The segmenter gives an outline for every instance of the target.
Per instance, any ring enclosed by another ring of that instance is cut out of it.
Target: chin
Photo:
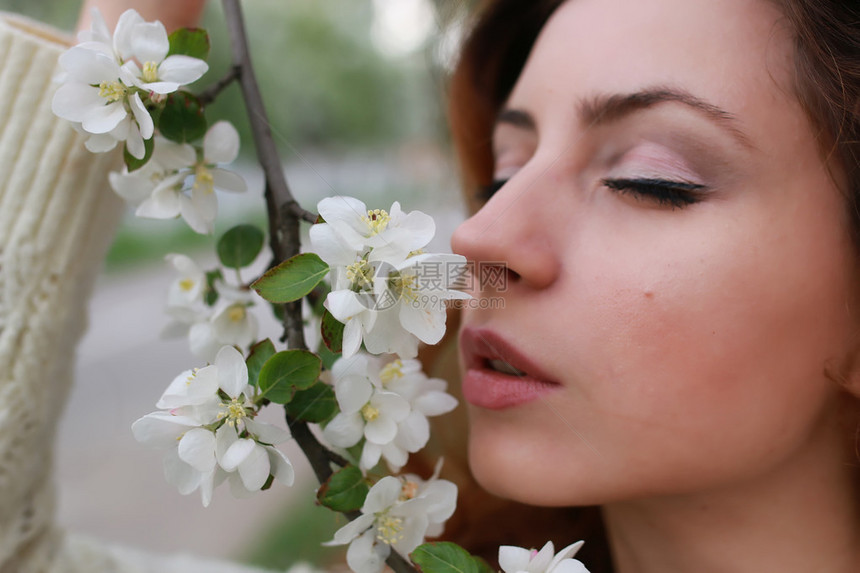
[[[469,466],[477,482],[487,491],[497,496],[533,506],[560,507],[595,505],[606,501],[592,487],[601,481],[587,476],[588,472],[580,473],[577,469],[588,469],[588,460],[577,463],[573,456],[565,456],[564,464],[558,464],[558,452],[553,452],[553,443],[540,448],[534,444],[546,443],[546,439],[537,441],[526,432],[516,431],[514,425],[484,420],[482,414],[473,412],[469,438]]]

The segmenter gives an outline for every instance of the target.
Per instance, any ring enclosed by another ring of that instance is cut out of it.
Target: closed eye
[[[687,182],[651,178],[623,178],[619,179],[603,179],[602,184],[610,190],[623,194],[629,194],[639,200],[650,202],[657,206],[665,206],[673,209],[686,207],[702,200],[702,192],[706,186]]]

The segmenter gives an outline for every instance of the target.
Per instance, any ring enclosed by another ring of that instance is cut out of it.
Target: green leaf
[[[250,353],[246,361],[249,379],[248,383],[253,386],[257,385],[260,372],[266,361],[273,356],[276,352],[274,345],[270,339],[265,339],[252,346]]]
[[[409,556],[412,561],[421,573],[489,573],[493,571],[482,561],[469,554],[466,550],[451,542],[434,542],[420,545]]]
[[[171,33],[168,38],[169,42],[169,49],[168,56],[173,55],[184,55],[204,60],[208,58],[210,47],[210,42],[208,34],[205,29],[195,28],[180,28]]]
[[[243,224],[234,227],[225,232],[219,240],[217,246],[217,251],[220,261],[225,267],[239,269],[250,265],[261,251],[265,238],[263,231],[253,225]]]
[[[260,398],[264,397],[275,403],[284,404],[288,403],[292,398],[294,391],[308,388],[316,381],[321,372],[321,362],[318,356],[305,350],[286,350],[275,354],[267,360],[260,370],[258,381],[258,386],[262,391]]]
[[[322,338],[327,348],[333,352],[338,353],[342,352],[343,333],[345,325],[336,319],[326,310],[323,315],[321,321],[321,332]]]
[[[286,407],[287,413],[293,418],[313,423],[324,424],[331,420],[339,411],[333,388],[328,384],[318,381],[307,389],[296,391],[292,399]]]
[[[151,139],[144,140],[145,153],[143,158],[139,159],[135,157],[129,152],[127,144],[124,147],[123,155],[125,164],[129,172],[130,173],[144,166],[151,158],[154,148],[154,137],[149,138]]]
[[[207,123],[200,104],[196,96],[187,92],[176,92],[168,97],[160,117],[159,130],[165,138],[178,143],[192,142],[203,137],[207,130]]]
[[[317,497],[319,503],[336,511],[344,512],[353,511],[361,508],[369,491],[369,487],[358,468],[354,466],[346,466],[332,475],[318,490]]]
[[[292,302],[300,299],[310,293],[329,271],[329,266],[313,253],[304,253],[295,256],[281,263],[268,271],[251,285],[263,298],[271,302],[280,303]]]

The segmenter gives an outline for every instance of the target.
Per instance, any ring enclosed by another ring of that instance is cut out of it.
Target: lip
[[[558,390],[562,386],[554,381],[535,363],[494,331],[467,327],[463,329],[460,335],[460,349],[466,371],[462,385],[464,398],[472,405],[491,410],[500,410],[513,407],[533,401],[546,394]],[[488,367],[488,360],[501,360],[526,374],[521,376],[502,373]]]

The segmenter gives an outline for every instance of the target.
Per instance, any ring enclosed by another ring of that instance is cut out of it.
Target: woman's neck
[[[691,495],[654,498],[605,505],[603,512],[617,573],[811,573],[855,573],[860,570],[860,502],[857,490],[860,480],[857,463],[845,463],[844,453],[833,449],[811,447],[781,467],[727,489]]]

